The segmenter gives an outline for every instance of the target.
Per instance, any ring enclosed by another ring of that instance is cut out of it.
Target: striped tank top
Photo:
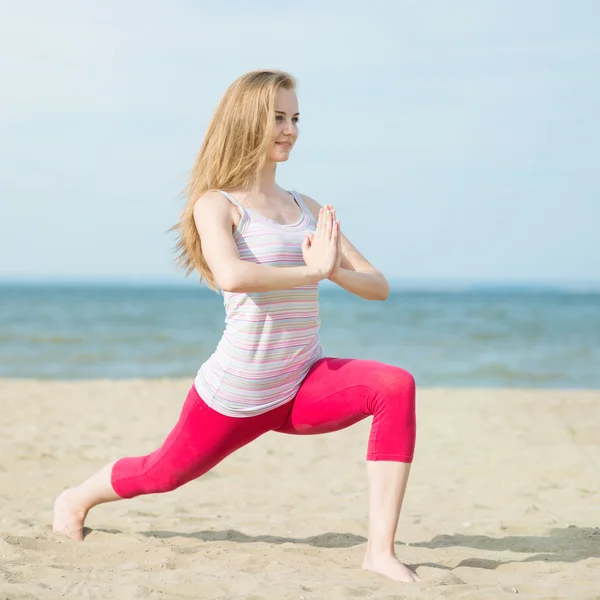
[[[250,417],[265,413],[292,400],[312,365],[323,356],[318,333],[320,324],[317,283],[285,290],[245,293],[223,292],[225,311],[225,329],[215,351],[200,368],[194,382],[199,395],[215,411],[230,417]],[[291,192],[303,213],[295,224],[283,225],[242,206],[227,193],[219,191],[240,209],[241,217],[233,235],[241,259],[270,266],[285,267],[304,265],[301,247],[303,239],[317,227],[314,217],[298,193]]]

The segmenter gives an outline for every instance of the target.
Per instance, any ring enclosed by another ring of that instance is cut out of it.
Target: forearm
[[[317,270],[307,266],[277,267],[239,260],[229,268],[227,276],[221,277],[220,286],[224,291],[240,293],[265,292],[295,288],[320,281],[324,277]]]
[[[338,285],[349,292],[367,300],[377,300],[384,301],[389,295],[389,285],[385,277],[379,272],[362,272],[341,268],[339,268],[331,280]]]

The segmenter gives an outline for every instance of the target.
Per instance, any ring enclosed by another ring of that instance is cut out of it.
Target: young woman
[[[332,206],[322,207],[309,197],[282,189],[275,183],[276,164],[287,160],[297,139],[299,114],[294,79],[284,71],[253,71],[237,79],[225,93],[208,128],[188,185],[189,199],[178,225],[180,260],[189,275],[195,268],[210,287],[223,292],[227,326],[214,353],[201,367],[188,394],[179,419],[161,447],[147,456],[124,458],[110,464],[78,486],[64,491],[55,502],[54,530],[76,540],[82,540],[84,520],[89,510],[100,503],[172,490],[206,473],[231,453],[268,431],[302,435],[336,431],[373,415],[367,454],[370,517],[369,536],[362,567],[399,581],[418,581],[417,577],[395,557],[394,539],[415,445],[415,381],[409,373],[397,367],[372,361],[325,357],[319,342],[318,282],[327,278],[359,297],[384,301],[390,289],[386,280],[342,234]]]

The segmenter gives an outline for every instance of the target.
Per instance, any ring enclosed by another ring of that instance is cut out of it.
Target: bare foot
[[[62,492],[57,498],[54,505],[54,512],[53,531],[76,541],[83,541],[83,530],[84,522],[87,512],[78,504],[77,495],[73,487]]]
[[[363,561],[362,568],[371,571],[381,574],[395,581],[404,582],[420,582],[420,578],[399,561],[395,555],[391,554],[385,554],[373,555],[367,554]]]

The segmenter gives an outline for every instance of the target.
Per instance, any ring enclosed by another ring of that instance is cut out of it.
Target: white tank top
[[[206,404],[221,414],[234,417],[249,417],[261,414],[287,403],[294,398],[311,365],[324,356],[318,333],[320,324],[318,296],[318,282],[291,289],[266,292],[239,293],[223,292],[226,315],[223,335],[215,351],[201,367],[195,379],[196,390]],[[294,224],[284,225],[269,219],[235,201],[227,192],[219,191],[241,210],[241,219],[233,234],[240,258],[246,261],[277,267],[304,265],[301,247],[303,239],[316,228],[315,218],[298,193],[290,192],[302,210],[301,218]]]

